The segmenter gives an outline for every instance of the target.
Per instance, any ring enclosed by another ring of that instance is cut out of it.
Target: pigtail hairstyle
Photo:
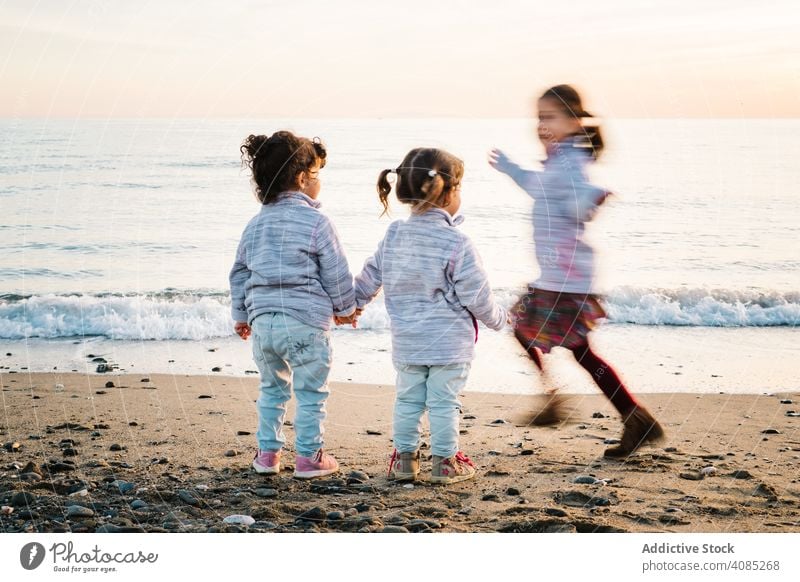
[[[587,122],[588,118],[594,120],[594,116],[583,108],[581,97],[572,86],[564,84],[551,87],[539,99],[547,99],[558,103],[567,114],[580,119],[582,127],[580,133],[576,134],[575,147],[585,149],[587,153],[593,160],[597,160],[605,146],[599,123],[595,121]]]
[[[270,204],[277,200],[278,194],[296,188],[298,175],[311,169],[318,160],[321,168],[326,164],[327,151],[319,138],[312,140],[296,136],[288,131],[278,131],[270,136],[262,135],[249,135],[240,148],[243,165],[251,170],[256,196],[262,204]]]
[[[433,148],[415,148],[408,153],[398,168],[383,170],[379,176],[377,186],[380,201],[383,207],[382,216],[388,212],[389,204],[388,199],[392,186],[388,179],[389,173],[397,173],[397,179],[394,187],[398,201],[412,206],[412,213],[421,214],[433,207],[443,207],[450,192],[459,186],[464,172],[463,162],[448,152]]]

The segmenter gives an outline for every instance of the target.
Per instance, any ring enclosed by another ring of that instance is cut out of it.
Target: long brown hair
[[[397,173],[395,188],[398,201],[412,206],[412,213],[419,214],[428,210],[432,207],[439,207],[443,205],[446,198],[460,184],[464,171],[463,161],[444,150],[433,148],[414,148],[407,154],[398,168],[384,170],[380,173],[377,184],[379,199],[383,207],[382,216],[388,212],[389,206],[388,198],[393,186],[388,180],[389,173]]]
[[[240,148],[243,166],[250,168],[255,186],[255,193],[261,204],[269,204],[276,201],[278,194],[296,187],[298,173],[310,170],[318,160],[321,168],[325,165],[327,154],[325,147],[317,137],[312,140],[297,136],[288,131],[277,131],[270,136],[262,135],[249,135]]]
[[[575,147],[584,148],[595,161],[602,152],[605,146],[599,123],[590,121],[594,116],[583,108],[582,100],[576,89],[569,85],[564,84],[550,87],[540,98],[540,100],[546,99],[553,102],[569,115],[579,119],[582,127],[579,133],[575,134],[576,140]]]

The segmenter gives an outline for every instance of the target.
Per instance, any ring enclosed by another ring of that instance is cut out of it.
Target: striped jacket
[[[319,209],[320,203],[299,192],[287,192],[280,195],[276,202],[262,206],[261,210],[247,225],[241,238],[230,278],[232,316],[234,320],[251,322],[259,315],[270,312],[282,312],[314,327],[329,330],[333,315],[351,315],[355,309],[353,278],[333,224]]]
[[[392,223],[374,255],[367,261],[355,281],[357,306],[361,308],[368,303],[383,289],[386,307],[391,321],[393,359],[396,363],[418,365],[440,365],[469,362],[473,359],[477,330],[477,319],[496,331],[504,326],[508,316],[506,311],[494,301],[489,283],[477,251],[469,238],[454,227],[463,222],[463,216],[453,217],[443,209],[433,209],[422,214]]]

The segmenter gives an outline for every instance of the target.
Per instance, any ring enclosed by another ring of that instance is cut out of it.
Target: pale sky
[[[533,98],[552,84],[572,83],[582,91],[588,108],[608,117],[800,117],[800,4],[795,0],[761,2],[734,0],[620,0],[455,2],[451,1],[286,0],[282,1],[209,0],[136,2],[113,0],[0,0],[0,117],[322,117],[529,117]]]

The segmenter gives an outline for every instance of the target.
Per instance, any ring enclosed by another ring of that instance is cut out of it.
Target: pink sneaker
[[[310,479],[329,475],[337,472],[339,467],[337,462],[333,456],[324,452],[321,448],[313,457],[296,456],[296,463],[294,477],[300,479]]]
[[[280,451],[275,452],[263,451],[259,449],[253,461],[252,465],[255,471],[260,474],[278,474],[280,470]]]

